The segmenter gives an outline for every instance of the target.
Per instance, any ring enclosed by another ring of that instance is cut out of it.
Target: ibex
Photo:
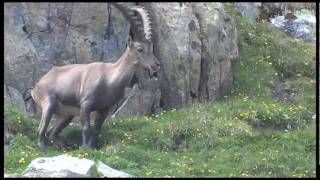
[[[122,3],[111,3],[118,9],[119,9],[131,25],[133,40],[128,42],[128,45],[125,51],[117,61],[113,63],[96,62],[88,64],[75,64],[52,68],[48,73],[43,76],[31,91],[32,98],[36,105],[41,108],[42,112],[41,118],[38,130],[38,138],[37,142],[41,149],[46,149],[47,146],[45,142],[46,132],[48,125],[53,114],[60,118],[48,133],[48,138],[59,146],[63,146],[62,141],[58,138],[58,134],[70,123],[74,116],[80,116],[82,131],[82,148],[89,149],[93,148],[93,142],[97,137],[110,108],[124,95],[125,86],[129,86],[135,76],[138,80],[138,84],[143,83],[140,78],[141,72],[147,70],[152,77],[160,68],[160,63],[153,53],[153,46],[151,36],[151,23],[149,15],[145,8],[138,6],[134,6],[130,7]],[[90,112],[97,112],[92,132],[90,126]]]

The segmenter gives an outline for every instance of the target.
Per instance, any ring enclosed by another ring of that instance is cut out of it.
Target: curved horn
[[[147,41],[151,41],[151,23],[149,15],[146,10],[146,9],[140,6],[135,6],[131,7],[123,3],[109,3],[111,4],[121,11],[121,12],[126,18],[130,23],[135,40],[136,38],[141,40],[146,39]],[[138,18],[135,14],[136,11],[141,17],[142,22],[140,21],[139,20],[139,16]]]
[[[151,23],[149,15],[147,11],[144,7],[138,6],[133,6],[135,7],[130,7],[134,10],[140,14],[143,22],[143,29],[145,37],[148,41],[151,41]]]
[[[141,22],[139,22],[139,16],[138,18],[135,14],[135,11],[130,8],[132,7],[130,7],[124,3],[109,3],[111,4],[117,8],[117,9],[121,11],[121,12],[129,22],[131,26],[131,29],[133,33],[134,39],[138,39],[142,40],[145,39],[144,34],[143,28]]]

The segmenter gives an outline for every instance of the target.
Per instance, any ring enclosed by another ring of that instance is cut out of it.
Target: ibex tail
[[[23,97],[24,101],[28,103],[30,106],[33,112],[31,113],[34,114],[35,114],[37,110],[37,105],[34,99],[33,91],[32,89],[34,88],[29,88],[27,89],[26,89],[23,95]]]

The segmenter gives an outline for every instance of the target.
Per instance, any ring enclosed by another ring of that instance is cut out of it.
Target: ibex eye
[[[138,48],[137,49],[139,52],[143,52],[143,49],[142,48]]]

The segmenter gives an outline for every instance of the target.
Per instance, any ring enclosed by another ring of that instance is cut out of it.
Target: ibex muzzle
[[[60,118],[48,133],[48,138],[60,146],[64,145],[58,138],[58,134],[70,123],[74,116],[80,116],[82,128],[82,148],[93,148],[93,143],[99,133],[110,108],[122,98],[124,94],[125,87],[129,85],[135,75],[141,84],[140,71],[148,70],[151,77],[160,69],[160,63],[153,53],[153,46],[151,40],[151,34],[150,19],[145,9],[138,6],[129,7],[121,3],[111,3],[119,9],[130,23],[133,34],[133,40],[128,42],[127,48],[120,58],[114,63],[106,63],[98,62],[87,64],[78,64],[56,67],[52,69],[40,79],[31,92],[32,98],[35,102],[42,110],[42,114],[38,130],[38,144],[42,149],[46,149],[45,136],[48,125],[53,114]],[[89,117],[91,112],[97,112],[93,128],[91,130]],[[138,18],[135,14],[139,15],[142,22],[139,22]]]
[[[152,44],[147,42],[145,43],[135,42],[133,45],[136,50],[138,51],[137,54],[138,55],[136,63],[138,68],[137,67],[135,74],[133,75],[137,78],[139,87],[140,89],[144,87],[144,83],[146,82],[146,78],[148,78],[144,72],[148,72],[149,77],[153,78],[153,77],[157,78],[157,74],[155,74],[159,71],[160,67],[160,63],[158,59],[154,56],[153,51]]]

